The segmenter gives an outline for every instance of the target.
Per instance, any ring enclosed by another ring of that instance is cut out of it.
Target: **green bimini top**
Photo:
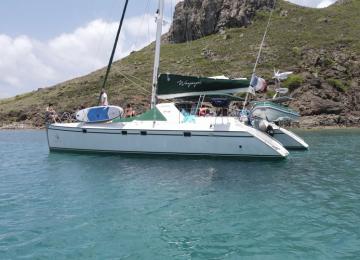
[[[160,111],[156,108],[155,108],[133,117],[123,118],[117,118],[112,121],[113,122],[131,122],[136,120],[139,121],[167,121],[166,119]]]

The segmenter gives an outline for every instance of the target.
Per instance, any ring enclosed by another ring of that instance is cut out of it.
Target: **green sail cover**
[[[168,74],[161,74],[158,79],[157,96],[160,99],[168,99],[186,97],[193,96],[221,94],[231,94],[243,92],[247,92],[250,82],[249,80],[218,79],[202,77],[184,76],[180,75]]]

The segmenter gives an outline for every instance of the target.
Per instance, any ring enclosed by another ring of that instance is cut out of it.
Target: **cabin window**
[[[140,134],[143,135],[147,135],[147,132],[145,131],[141,131]]]
[[[87,133],[87,129],[82,129],[83,134],[84,133]]]
[[[127,131],[122,131],[122,133],[121,131],[122,135],[127,135]]]
[[[184,137],[191,137],[191,132],[184,132]]]

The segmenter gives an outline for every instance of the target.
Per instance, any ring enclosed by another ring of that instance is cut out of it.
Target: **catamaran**
[[[47,139],[50,150],[60,150],[123,153],[182,155],[223,156],[234,157],[260,157],[283,158],[287,157],[289,153],[279,142],[260,130],[240,122],[237,118],[229,117],[223,117],[219,120],[218,116],[206,117],[195,117],[189,121],[173,103],[163,103],[157,104],[156,100],[170,96],[195,95],[204,96],[208,94],[221,94],[225,95],[247,91],[249,82],[245,79],[233,80],[210,78],[187,77],[165,74],[159,75],[160,48],[163,17],[164,0],[159,0],[157,23],[156,41],[151,102],[151,110],[141,115],[131,118],[120,118],[107,122],[94,123],[90,122],[62,123],[56,123],[47,126]],[[116,38],[118,38],[127,3],[126,0],[122,18]],[[176,80],[178,88],[172,88],[169,82]],[[111,62],[109,62],[107,73],[110,69]],[[115,42],[112,57],[116,46]]]

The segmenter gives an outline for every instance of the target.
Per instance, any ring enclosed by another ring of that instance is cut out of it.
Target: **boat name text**
[[[187,81],[179,80],[177,83],[178,86],[183,87],[191,88],[195,88],[202,83],[200,82],[191,82]]]

